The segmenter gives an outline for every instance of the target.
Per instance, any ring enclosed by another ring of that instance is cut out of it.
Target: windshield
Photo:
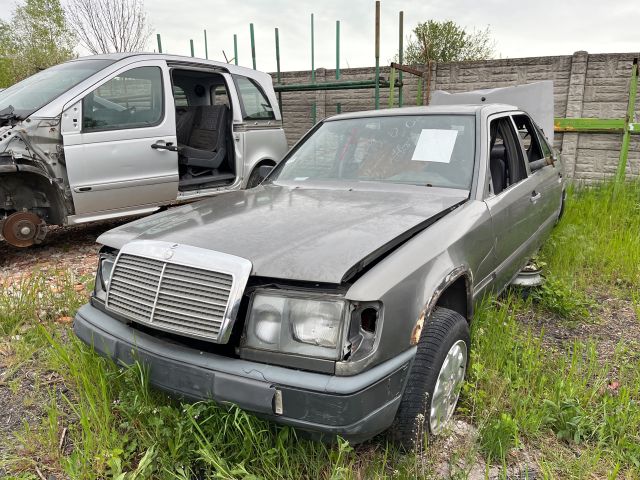
[[[0,92],[0,111],[12,108],[15,116],[24,119],[82,81],[111,64],[113,60],[82,60],[61,64],[35,74]]]
[[[329,121],[324,123],[280,164],[269,178],[270,181],[304,182],[313,181],[370,181],[465,189],[470,189],[473,172],[475,148],[475,117],[471,115],[447,115],[420,115],[386,116]]]

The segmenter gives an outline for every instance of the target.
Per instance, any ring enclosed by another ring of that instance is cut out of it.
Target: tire
[[[425,434],[436,435],[441,432],[443,427],[453,414],[468,365],[470,341],[469,327],[465,318],[457,312],[441,307],[436,307],[423,330],[417,346],[417,351],[400,404],[390,431],[392,441],[406,450],[412,451],[421,447]],[[445,373],[454,374],[456,381],[439,383],[438,390],[443,393],[438,398],[446,398],[452,401],[440,402],[436,405],[448,405],[445,415],[434,415],[433,422],[431,417],[432,403],[441,370]],[[447,365],[454,370],[446,372],[443,366],[448,357]],[[457,355],[464,349],[463,356]],[[447,388],[454,383],[453,389]]]
[[[556,226],[559,223],[563,216],[564,215],[566,198],[566,192],[567,191],[563,190],[561,196],[561,202],[560,211],[557,218],[556,222]]]
[[[261,165],[257,165],[253,170],[250,175],[246,185],[247,190],[248,189],[253,188],[259,185],[264,179],[265,178],[260,175],[259,169]]]

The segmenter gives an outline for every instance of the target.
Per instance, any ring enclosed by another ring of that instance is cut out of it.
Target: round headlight
[[[269,344],[274,344],[278,343],[280,335],[281,318],[281,314],[274,306],[266,304],[256,307],[253,313],[254,321],[254,331],[255,335],[261,342]]]

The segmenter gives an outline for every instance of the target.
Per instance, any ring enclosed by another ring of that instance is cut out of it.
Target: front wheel
[[[465,318],[457,312],[437,306],[424,327],[418,343],[416,355],[398,411],[390,432],[394,442],[408,450],[413,450],[421,444],[425,434],[438,435],[453,415],[464,380],[469,356],[470,338],[469,327]]]

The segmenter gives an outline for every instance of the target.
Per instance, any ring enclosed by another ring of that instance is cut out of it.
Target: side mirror
[[[268,165],[264,165],[259,167],[258,171],[259,175],[262,179],[266,178],[272,170],[273,170],[274,166]]]

